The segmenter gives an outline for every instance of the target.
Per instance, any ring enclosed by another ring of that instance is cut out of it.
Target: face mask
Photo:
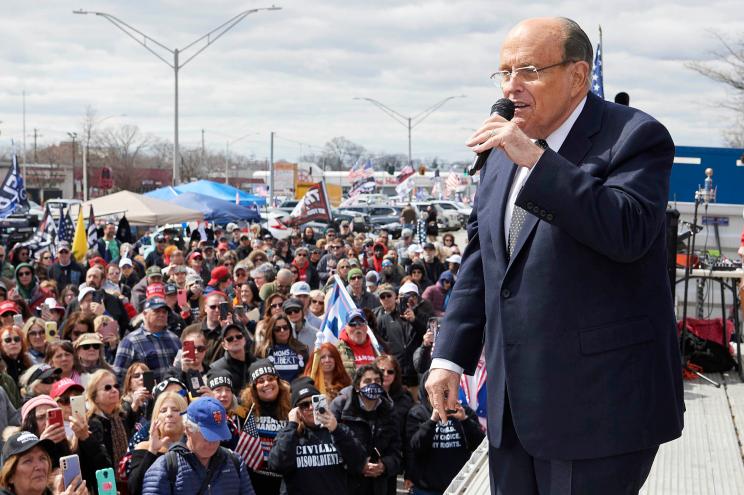
[[[365,398],[371,400],[376,400],[380,398],[384,393],[384,389],[381,384],[376,383],[372,383],[365,386],[360,389],[360,394]]]

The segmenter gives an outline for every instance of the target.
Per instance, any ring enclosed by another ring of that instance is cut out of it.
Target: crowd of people
[[[3,433],[0,494],[99,493],[97,472],[113,468],[119,494],[220,493],[296,494],[313,493],[395,494],[399,476],[414,494],[442,493],[485,435],[477,414],[464,403],[445,419],[432,409],[423,386],[436,336],[436,321],[445,313],[462,257],[453,234],[405,227],[397,240],[384,231],[357,234],[344,222],[319,233],[308,227],[293,232],[289,239],[276,239],[259,225],[215,227],[207,239],[166,231],[153,236],[150,246],[117,241],[114,224],[106,224],[84,259],[75,260],[68,242],[57,242],[54,251],[33,252],[26,246],[0,246],[0,422]],[[335,343],[319,338],[332,291],[341,282],[358,309],[351,312]],[[59,480],[60,457],[78,455],[82,474],[68,485]],[[54,421],[54,412],[60,410],[63,422]],[[84,400],[83,411],[73,405]]]

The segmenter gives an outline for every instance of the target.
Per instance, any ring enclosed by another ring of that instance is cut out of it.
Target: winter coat
[[[364,285],[362,288],[363,293],[359,296],[354,295],[350,286],[347,286],[347,290],[349,294],[354,302],[357,308],[362,309],[366,308],[372,310],[381,305],[380,301],[378,296],[368,291]]]
[[[169,450],[177,453],[177,470],[175,482],[171,485],[167,470],[166,455],[159,456],[145,474],[141,495],[189,494],[196,493],[207,475],[207,470],[192,452],[187,449],[183,444],[176,444]],[[215,473],[204,493],[220,494],[251,495],[255,493],[252,486],[244,462],[240,462],[240,470],[236,473],[234,461],[228,457],[228,451],[222,448],[210,459],[209,468]]]
[[[417,339],[415,337],[415,332],[411,323],[399,316],[397,307],[390,313],[386,312],[382,306],[375,309],[374,313],[377,323],[377,333],[387,346],[388,352],[394,356],[398,362],[401,368],[402,377],[404,385],[416,385],[418,382],[418,377],[413,365],[413,354],[416,348],[415,343]]]
[[[353,378],[357,367],[354,352],[352,349],[352,344],[344,328],[341,333],[337,342],[336,346],[339,352],[345,369],[349,376]],[[366,343],[362,346],[368,346],[376,359],[381,353],[376,349],[368,336]]]
[[[370,492],[376,495],[386,495],[388,488],[388,478],[397,476],[402,466],[402,447],[400,431],[394,417],[392,401],[386,397],[382,398],[377,408],[372,411],[366,411],[361,408],[359,395],[350,385],[332,402],[331,409],[340,424],[348,426],[356,437],[365,448],[365,455],[373,462],[381,461],[385,467],[384,473],[377,478],[365,477],[360,474],[349,473],[349,493],[366,493]]]
[[[365,449],[346,425],[340,423],[332,433],[326,428],[312,428],[305,426],[298,434],[298,423],[290,422],[278,433],[269,457],[269,465],[272,470],[283,474],[289,495],[334,494],[342,495],[348,493],[347,471],[360,474],[366,461]]]

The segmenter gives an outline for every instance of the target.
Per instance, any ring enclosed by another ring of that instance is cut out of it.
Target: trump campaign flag
[[[299,225],[312,221],[332,222],[332,216],[331,207],[324,180],[309,187],[303,197],[297,204],[284,224],[288,226]]]
[[[15,212],[19,207],[27,210],[29,206],[25,187],[22,175],[20,173],[16,155],[13,153],[11,168],[9,168],[5,178],[0,186],[0,218],[4,218]]]

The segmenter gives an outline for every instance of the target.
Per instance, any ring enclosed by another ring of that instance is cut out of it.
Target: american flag
[[[399,173],[396,178],[397,178],[398,184],[400,184],[413,175],[414,175],[415,171],[412,165],[406,165]]]
[[[58,230],[57,231],[58,241],[63,241],[72,242],[74,231],[74,227],[71,218],[69,214],[69,209],[65,214],[62,207],[60,207],[60,214]]]
[[[349,197],[354,197],[362,193],[371,193],[375,191],[376,185],[374,178],[370,177],[362,179],[355,181],[349,193]]]
[[[592,83],[591,92],[603,99],[604,99],[603,80],[602,44],[601,39],[597,46],[594,61],[592,75]],[[601,28],[600,30],[600,37],[601,35]]]
[[[253,407],[247,416],[236,447],[235,452],[243,458],[246,466],[255,471],[262,464],[264,459],[263,450],[253,414]]]
[[[23,246],[28,247],[30,251],[35,253],[47,250],[54,256],[56,255],[56,244],[57,228],[48,206],[46,206],[44,215],[39,225],[38,229],[35,233],[32,238],[22,244]]]
[[[374,175],[374,169],[370,159],[363,163],[360,158],[354,165],[351,169],[348,176],[351,181],[354,182],[370,177]]]
[[[458,175],[454,170],[449,172],[445,184],[445,196],[450,197],[452,193],[456,192],[457,189],[460,185],[460,180]]]
[[[88,222],[87,231],[88,246],[93,247],[97,244],[98,238],[97,228],[95,220],[93,205],[91,203],[90,208],[90,213]]]

